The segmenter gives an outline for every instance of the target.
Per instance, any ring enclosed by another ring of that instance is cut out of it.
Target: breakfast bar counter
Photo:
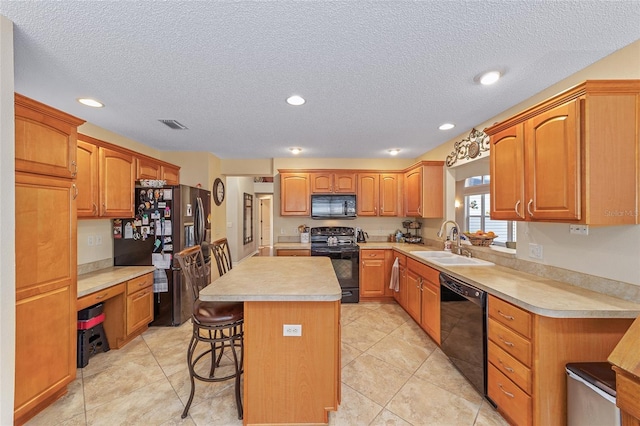
[[[202,301],[244,301],[244,389],[243,394],[244,424],[328,424],[328,412],[337,410],[340,402],[340,369],[341,361],[340,324],[340,308],[341,290],[330,259],[326,257],[253,257],[236,265],[227,273],[214,281],[199,293]]]

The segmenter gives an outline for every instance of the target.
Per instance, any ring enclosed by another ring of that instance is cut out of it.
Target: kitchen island
[[[244,424],[317,424],[328,423],[328,412],[337,410],[340,402],[340,371],[341,357],[340,328],[340,308],[341,290],[330,259],[325,257],[254,257],[235,265],[233,269],[213,282],[199,293],[202,301],[244,301]]]

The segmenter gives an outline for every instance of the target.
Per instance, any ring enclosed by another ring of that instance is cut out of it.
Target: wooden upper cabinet
[[[396,216],[400,215],[399,190],[399,183],[401,179],[401,174],[397,173],[373,173],[364,173],[358,174],[357,199],[357,212],[358,216]]]
[[[281,216],[310,216],[310,190],[309,173],[280,172],[280,179]]]
[[[51,176],[56,176],[71,179],[75,178],[77,170],[76,152],[77,127],[85,121],[18,94],[15,94],[15,170]]]
[[[379,174],[377,173],[358,174],[357,195],[357,216],[378,216],[379,200]]]
[[[179,185],[179,172],[180,168],[176,166],[148,157],[142,157],[140,156],[136,158],[136,180],[146,179],[157,180],[165,180],[168,185]]]
[[[161,164],[161,179],[165,180],[168,185],[179,185],[180,183],[179,173],[180,169],[179,167],[166,164]]]
[[[76,182],[78,190],[78,195],[76,200],[78,217],[95,217],[99,216],[99,186],[98,182],[99,176],[98,170],[99,164],[99,148],[94,144],[83,140],[83,135],[79,135],[77,146],[77,154],[78,172]]]
[[[490,171],[491,175],[491,215],[492,219],[509,220],[522,220],[525,216],[524,153],[523,124],[518,124],[502,131],[491,137]]]
[[[598,225],[640,224],[638,213],[640,206],[640,181],[637,177],[640,169],[640,156],[636,153],[640,142],[640,80],[606,80],[602,81],[588,81],[554,97],[486,130],[491,139],[491,218],[498,219],[531,220],[582,223]]]
[[[311,193],[356,193],[356,172],[327,171],[325,172],[316,172],[310,173]]]
[[[161,179],[162,174],[161,171],[161,164],[158,162],[151,159],[144,157],[146,158],[136,158],[136,180],[144,179],[148,179],[155,180]]]
[[[133,217],[134,211],[133,203],[134,199],[135,163],[135,159],[132,154],[123,152],[108,148],[100,147],[99,152],[100,160],[99,174],[100,192],[100,215],[103,217],[117,217],[124,218]]]
[[[423,162],[404,173],[404,215],[410,217],[435,218],[442,218],[444,214],[444,173],[443,168],[444,162],[440,161],[423,161]]]

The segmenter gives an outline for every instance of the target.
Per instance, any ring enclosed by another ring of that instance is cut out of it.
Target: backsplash
[[[472,252],[472,256],[495,263],[495,264],[549,279],[566,283],[594,291],[603,294],[638,303],[640,303],[640,286],[632,284],[600,277],[566,269],[525,260],[516,258],[515,254],[494,250],[490,248],[465,245],[464,248]],[[442,241],[436,240],[426,240],[426,245],[442,250]]]

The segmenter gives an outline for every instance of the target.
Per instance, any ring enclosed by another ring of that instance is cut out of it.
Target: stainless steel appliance
[[[601,426],[605,425],[620,426],[621,422],[621,411],[616,405],[616,376],[609,363],[605,362],[588,362],[570,363],[566,365],[567,381],[567,426]]]
[[[313,219],[356,219],[356,195],[343,194],[335,195],[324,194],[322,195],[311,195],[311,215]]]
[[[135,191],[136,217],[114,220],[114,266],[155,265],[158,269],[154,274],[154,320],[150,325],[159,326],[178,326],[189,318],[192,311],[191,298],[182,282],[183,277],[178,263],[172,255],[187,247],[199,244],[205,246],[210,238],[210,214],[211,196],[210,191],[183,185],[156,188],[138,187]],[[206,262],[210,262],[210,250],[203,249]]]
[[[487,374],[486,370],[487,356],[487,336],[486,332],[487,316],[486,304],[487,300],[486,292],[445,274],[440,273],[441,295],[441,348],[455,366],[483,396],[487,396]]]
[[[326,256],[330,258],[335,272],[342,290],[342,303],[359,303],[359,248],[356,242],[356,236],[354,228],[346,227],[313,227],[310,232],[311,248],[311,256]]]

